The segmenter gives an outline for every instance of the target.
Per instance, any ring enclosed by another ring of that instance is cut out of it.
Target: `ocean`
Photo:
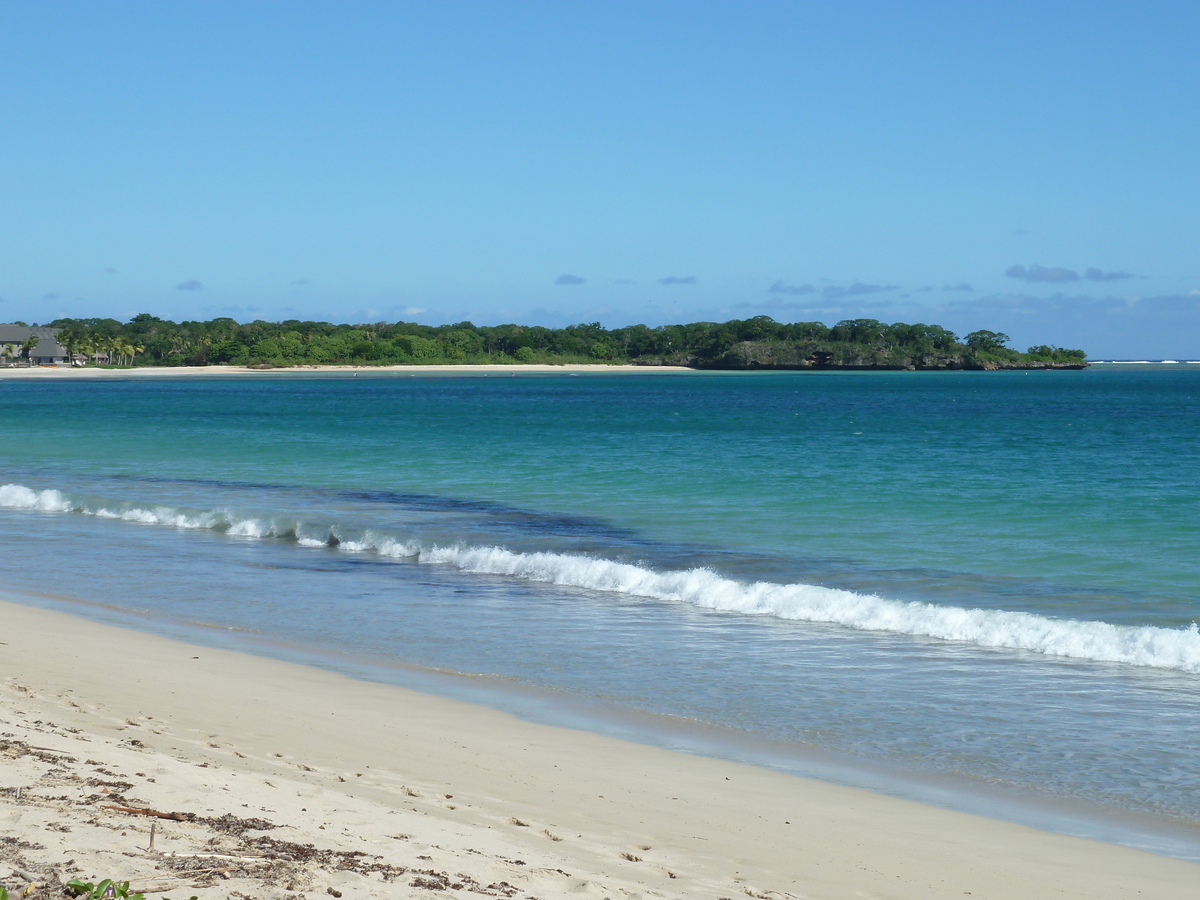
[[[5,586],[29,602],[207,644],[267,654],[489,704],[530,718],[748,762],[1200,860],[1200,372],[1191,367],[1107,366],[1076,372],[499,373],[380,372],[0,381],[0,539]],[[118,666],[100,647],[79,647],[80,659]]]

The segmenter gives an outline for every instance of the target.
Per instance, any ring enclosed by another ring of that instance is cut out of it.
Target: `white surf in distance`
[[[149,507],[124,504],[96,505],[74,500],[56,489],[37,491],[18,484],[0,485],[0,508],[86,515],[140,524],[214,531],[247,538],[292,540],[301,545],[453,567],[465,572],[512,577],[528,581],[680,603],[706,609],[804,622],[832,624],[858,630],[921,636],[991,648],[1029,651],[1052,656],[1200,673],[1200,631],[1195,623],[1185,628],[1116,625],[1098,621],[1054,618],[1030,613],[897,600],[815,585],[737,581],[706,568],[659,572],[643,566],[584,555],[516,552],[497,546],[430,546],[368,530],[356,539],[340,540],[334,527],[296,521],[240,516],[227,510],[188,511],[166,506]]]

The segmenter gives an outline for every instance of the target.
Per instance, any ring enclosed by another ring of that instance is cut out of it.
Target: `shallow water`
[[[912,785],[942,780],[983,796],[1061,800],[1064,808],[1189,828],[1200,825],[1200,637],[1193,625],[1200,602],[1200,371],[1108,369],[1057,373],[785,373],[388,376],[0,383],[8,429],[0,449],[0,539],[8,583],[105,605],[159,631],[201,629],[210,639],[402,679],[405,665],[495,677],[490,683],[551,691],[537,715],[554,719],[574,704],[661,714],[770,744],[774,756],[845,761],[845,771],[903,772]]]

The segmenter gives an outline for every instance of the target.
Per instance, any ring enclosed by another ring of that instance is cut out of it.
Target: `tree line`
[[[1017,352],[1006,334],[983,330],[960,337],[938,325],[887,323],[872,319],[844,320],[830,327],[818,322],[780,323],[767,316],[718,323],[708,322],[650,327],[641,324],[608,330],[596,322],[557,328],[521,325],[478,326],[468,322],[437,326],[406,322],[349,325],[297,320],[240,323],[230,318],[175,323],[144,312],[123,323],[111,318],[60,319],[48,324],[61,330],[57,338],[69,352],[114,365],[204,366],[222,364],[260,366],[474,363],[607,363],[674,364],[705,368],[845,366],[911,368],[984,367],[1041,363],[1084,364],[1085,352],[1044,345]]]

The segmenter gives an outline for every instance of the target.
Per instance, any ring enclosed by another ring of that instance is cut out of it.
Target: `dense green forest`
[[[766,316],[720,323],[703,322],[655,327],[636,325],[609,330],[596,323],[556,328],[517,325],[477,326],[469,322],[438,326],[402,322],[352,325],[305,321],[239,323],[230,318],[176,323],[143,313],[124,323],[111,319],[60,319],[48,325],[62,329],[58,340],[70,351],[108,365],[245,365],[267,367],[337,364],[357,365],[460,363],[626,363],[727,369],[856,367],[871,368],[948,368],[1079,367],[1086,365],[1084,352],[1048,346],[1033,346],[1023,353],[1009,347],[1007,334],[976,330],[961,340],[953,333],[936,325],[887,324],[871,319],[844,320],[831,327],[818,322],[779,323]]]

